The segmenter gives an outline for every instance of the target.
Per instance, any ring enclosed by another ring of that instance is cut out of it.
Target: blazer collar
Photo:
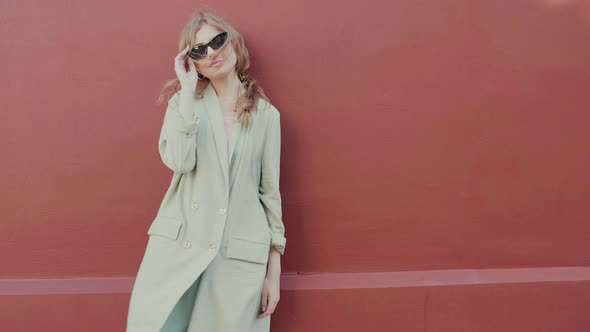
[[[223,115],[216,92],[210,81],[204,91],[204,100],[208,116],[213,130],[213,134],[216,147],[217,154],[226,183],[229,188],[229,168],[233,162],[237,143],[242,133],[242,126],[240,122],[236,121],[233,128],[228,148],[225,127]]]

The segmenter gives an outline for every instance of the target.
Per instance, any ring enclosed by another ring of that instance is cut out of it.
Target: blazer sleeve
[[[261,179],[260,183],[259,194],[260,200],[263,204],[265,212],[271,233],[271,245],[275,247],[283,256],[286,243],[285,232],[285,228],[282,219],[281,195],[279,190],[280,168],[281,140],[280,113],[273,107],[273,113],[268,123],[262,156]]]
[[[186,121],[182,116],[179,110],[180,103],[182,98],[183,107],[188,107],[192,106],[191,100],[194,96],[181,94],[177,92],[169,99],[160,134],[158,146],[161,159],[166,166],[175,172],[182,173],[187,173],[194,169],[196,165],[196,143],[197,127],[199,119],[194,108],[192,109],[193,113],[191,121]]]

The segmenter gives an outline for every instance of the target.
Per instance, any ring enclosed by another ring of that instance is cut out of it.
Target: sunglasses
[[[225,43],[227,39],[227,32],[221,32],[212,39],[212,40],[205,44],[197,45],[192,48],[188,54],[189,57],[195,60],[201,60],[207,56],[207,50],[209,46],[214,50],[217,50],[222,47]]]

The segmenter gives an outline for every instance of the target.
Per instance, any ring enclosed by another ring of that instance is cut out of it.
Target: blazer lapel
[[[238,170],[244,147],[245,141],[244,133],[245,131],[242,126],[240,122],[236,121],[233,130],[231,137],[230,144],[230,152],[229,175],[229,186],[230,192],[236,176]]]
[[[233,127],[229,146],[229,163],[230,167],[233,162],[234,158],[234,152],[236,148],[237,143],[239,140],[241,133],[241,127],[242,127],[240,122],[236,120],[236,121]]]
[[[213,134],[217,153],[226,185],[229,187],[229,174],[228,151],[225,130],[224,120],[217,95],[210,81],[204,92],[204,100],[208,116],[213,130]]]

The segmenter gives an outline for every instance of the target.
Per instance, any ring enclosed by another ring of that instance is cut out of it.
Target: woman
[[[159,140],[159,153],[164,164],[174,172],[171,182],[156,216],[148,230],[149,239],[131,295],[126,332],[175,331],[221,332],[261,332],[270,330],[270,317],[279,301],[281,261],[286,241],[281,209],[281,195],[279,190],[280,148],[280,113],[270,102],[254,79],[248,77],[249,57],[242,36],[229,24],[211,13],[202,12],[194,15],[182,32],[179,45],[180,52],[175,59],[176,79],[169,81],[164,88],[176,91],[168,102]]]

